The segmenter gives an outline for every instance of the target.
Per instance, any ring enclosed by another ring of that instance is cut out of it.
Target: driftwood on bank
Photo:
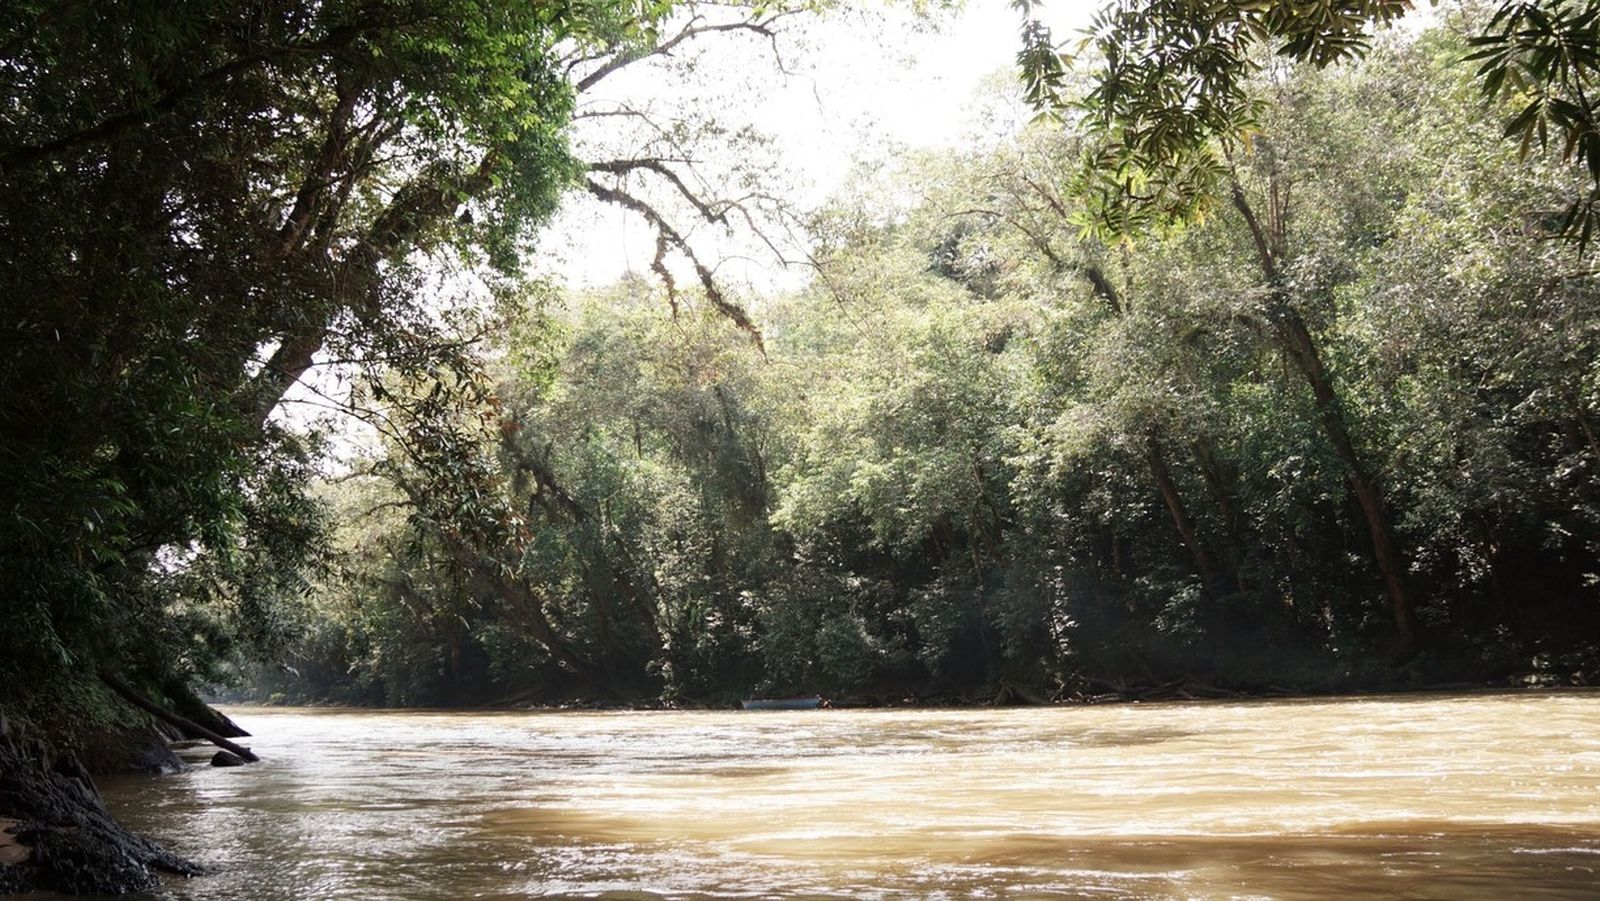
[[[246,761],[255,762],[260,759],[250,750],[209,729],[164,709],[147,697],[135,690],[123,680],[108,672],[102,670],[99,674],[103,682],[132,704],[186,733],[200,737],[236,755]]]
[[[1082,703],[1096,704],[1143,701],[1233,699],[1280,695],[1288,691],[1273,686],[1264,691],[1247,691],[1223,688],[1199,681],[1189,676],[1144,684],[1129,684],[1123,681],[1090,680],[1079,690],[1063,695],[1064,699]]]
[[[1043,697],[1029,690],[1024,686],[1013,683],[1007,680],[1000,680],[996,694],[990,702],[990,706],[1047,706],[1051,704],[1051,700]]]

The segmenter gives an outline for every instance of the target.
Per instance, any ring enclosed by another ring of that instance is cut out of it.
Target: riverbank
[[[199,739],[238,748],[224,737],[244,737],[247,733],[180,683],[163,686],[162,704],[115,677],[100,672],[73,685],[51,684],[54,695],[32,702],[32,716],[15,715],[0,706],[0,895],[35,891],[103,895],[150,891],[159,885],[161,873],[192,877],[203,868],[125,827],[107,807],[95,779],[171,777],[188,768],[175,749]]]
[[[111,813],[88,770],[74,753],[54,750],[39,740],[22,735],[0,716],[0,895],[45,890],[67,894],[122,894],[152,890],[158,885],[161,873],[192,877],[203,872],[198,865],[125,828]]]
[[[1424,685],[1312,690],[1275,686],[1259,690],[1230,690],[1195,681],[1180,680],[1154,685],[1098,685],[1099,690],[1073,691],[1049,697],[1036,690],[1003,682],[985,691],[822,695],[826,706],[835,709],[976,709],[1000,707],[1063,707],[1150,702],[1284,700],[1327,700],[1438,695],[1484,695],[1600,691],[1600,686],[1570,677],[1532,673],[1502,681],[1429,683]],[[740,698],[690,699],[657,699],[575,698],[533,701],[515,697],[462,706],[392,706],[355,704],[333,701],[311,701],[287,703],[238,696],[211,700],[218,705],[265,709],[400,710],[472,712],[540,711],[557,712],[608,711],[730,711],[740,709]]]

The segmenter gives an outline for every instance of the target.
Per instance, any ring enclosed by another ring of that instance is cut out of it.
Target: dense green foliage
[[[304,491],[317,454],[311,438],[273,415],[286,391],[321,355],[381,368],[459,367],[427,275],[445,261],[479,268],[493,296],[517,294],[520,247],[580,171],[564,137],[572,106],[568,59],[647,47],[665,7],[627,3],[493,4],[459,0],[296,2],[120,2],[8,4],[0,16],[0,227],[8,315],[0,332],[0,588],[6,623],[0,631],[0,706],[43,716],[93,708],[94,674],[109,667],[150,686],[215,677],[217,662],[278,646],[320,554],[325,518]]]
[[[1276,57],[1322,67],[1359,58],[1371,48],[1374,36],[1418,6],[1410,0],[1260,0],[1253,2],[1208,2],[1204,0],[1108,0],[1082,38],[1062,50],[1035,17],[1034,0],[1013,0],[1024,20],[1019,61],[1031,104],[1048,114],[1070,113],[1100,135],[1076,175],[1078,192],[1089,201],[1080,216],[1091,227],[1115,235],[1184,222],[1208,211],[1225,192],[1227,151],[1247,142],[1260,124],[1263,106],[1251,83]],[[1533,148],[1552,149],[1587,172],[1588,184],[1572,188],[1558,230],[1583,247],[1600,223],[1600,91],[1600,3],[1595,0],[1493,0],[1462,5],[1477,12],[1463,60],[1471,62],[1480,93],[1506,102],[1504,136],[1518,142],[1524,157]],[[1092,84],[1082,92],[1069,89],[1067,72],[1080,54],[1092,61]]]
[[[1088,199],[1069,190],[1098,133],[1042,125],[995,148],[918,161],[820,215],[812,286],[766,308],[764,353],[707,304],[674,315],[646,281],[538,306],[497,350],[489,414],[409,421],[474,452],[426,465],[395,446],[328,490],[340,527],[343,577],[328,581],[292,674],[266,674],[265,688],[288,697],[407,703],[599,696],[723,699],[754,692],[894,697],[1009,687],[1049,695],[1183,680],[1238,690],[1317,689],[1593,672],[1600,631],[1595,583],[1600,572],[1600,290],[1575,247],[1552,239],[1578,178],[1557,159],[1523,159],[1483,117],[1462,38],[1447,29],[1379,46],[1360,67],[1285,69],[1258,83],[1258,134],[1219,160],[1226,206],[1202,223],[1138,243],[1103,244],[1081,228]]]
[[[639,187],[648,175],[687,213],[717,227],[771,199],[745,181],[750,208],[710,201],[675,169],[688,126],[581,163],[568,131],[579,89],[642,55],[739,24],[657,33],[669,9],[651,4],[524,5],[438,0],[385,3],[129,3],[23,4],[0,14],[0,238],[15,315],[0,326],[0,598],[0,707],[41,718],[60,706],[95,711],[100,669],[170,697],[244,673],[263,695],[373,703],[463,704],[515,698],[725,699],[754,692],[892,696],[1006,690],[1058,695],[1183,680],[1245,690],[1396,685],[1542,671],[1593,674],[1600,642],[1600,310],[1588,247],[1552,239],[1585,227],[1595,143],[1586,105],[1570,105],[1591,77],[1589,5],[1543,3],[1367,48],[1366,28],[1397,3],[1338,4],[1338,22],[1309,30],[1296,4],[1114,3],[1102,20],[1101,69],[1080,112],[991,146],[909,162],[815,216],[809,287],[746,309]],[[525,277],[528,242],[569,186],[633,211],[659,232],[656,277],[579,294]],[[292,409],[328,407],[364,427],[328,433]],[[329,464],[322,440],[371,445],[351,466]],[[1073,86],[1059,68],[1031,90],[1041,105]],[[1171,34],[1212,11],[1189,56]],[[1259,41],[1282,42],[1291,62],[1253,63]],[[696,289],[672,284],[672,255],[689,258]],[[1360,65],[1323,66],[1370,48]]]

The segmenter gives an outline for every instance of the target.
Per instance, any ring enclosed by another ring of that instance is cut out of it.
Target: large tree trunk
[[[163,694],[172,704],[172,712],[226,738],[250,737],[250,733],[244,730],[228,717],[208,705],[186,684],[178,679],[169,679],[163,685]],[[184,738],[199,739],[205,736],[185,733]]]
[[[1145,454],[1147,465],[1179,534],[1189,552],[1208,592],[1219,583],[1219,574],[1213,561],[1199,537],[1197,529],[1172,477],[1166,458],[1165,448],[1153,433],[1146,438]]]
[[[1220,584],[1220,576],[1214,561],[1203,545],[1192,517],[1172,476],[1165,449],[1153,428],[1147,435],[1145,453],[1147,467],[1179,534],[1195,565],[1196,569],[1208,591]],[[1081,272],[1093,291],[1107,306],[1109,312],[1118,319],[1124,317],[1127,306],[1107,275],[1097,266],[1090,264],[1081,267]]]
[[[381,263],[405,255],[425,236],[451,218],[464,203],[491,187],[500,156],[491,151],[470,172],[453,172],[437,166],[423,171],[396,192],[390,203],[338,263],[326,262],[332,276],[327,280],[325,314],[285,329],[271,358],[247,385],[242,399],[246,413],[257,428],[266,422],[289,389],[308,371],[327,340],[334,320],[340,311],[353,310],[372,317],[383,315],[377,289]],[[306,232],[290,228],[267,255],[280,260],[295,256],[295,244]]]
[[[1277,266],[1284,242],[1282,234],[1268,235],[1256,216],[1237,181],[1230,190],[1233,204],[1243,217],[1256,245],[1259,263],[1271,291],[1264,310],[1273,337],[1280,350],[1310,386],[1320,423],[1345,470],[1346,479],[1360,506],[1371,541],[1374,559],[1382,578],[1396,628],[1393,652],[1396,657],[1408,657],[1415,651],[1418,629],[1413,605],[1381,491],[1357,453],[1334,384],[1323,363],[1316,342],[1285,291]]]
[[[1391,526],[1380,489],[1357,454],[1334,387],[1302,318],[1291,308],[1281,304],[1274,318],[1274,328],[1286,353],[1312,389],[1314,400],[1324,431],[1344,466],[1347,480],[1360,506],[1370,537],[1374,558],[1382,577],[1396,627],[1395,654],[1404,657],[1415,650],[1417,623],[1401,560],[1393,539]]]
[[[1238,507],[1230,491],[1221,466],[1211,445],[1203,441],[1196,441],[1191,449],[1198,463],[1201,474],[1222,517],[1227,542],[1225,555],[1228,569],[1232,576],[1236,589],[1242,592],[1250,588],[1243,571],[1246,557],[1244,531]]]

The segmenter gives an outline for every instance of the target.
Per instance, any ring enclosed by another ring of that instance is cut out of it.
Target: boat
[[[741,700],[741,707],[745,710],[801,710],[816,709],[822,706],[822,698],[817,695],[807,697],[773,698],[757,698]]]

